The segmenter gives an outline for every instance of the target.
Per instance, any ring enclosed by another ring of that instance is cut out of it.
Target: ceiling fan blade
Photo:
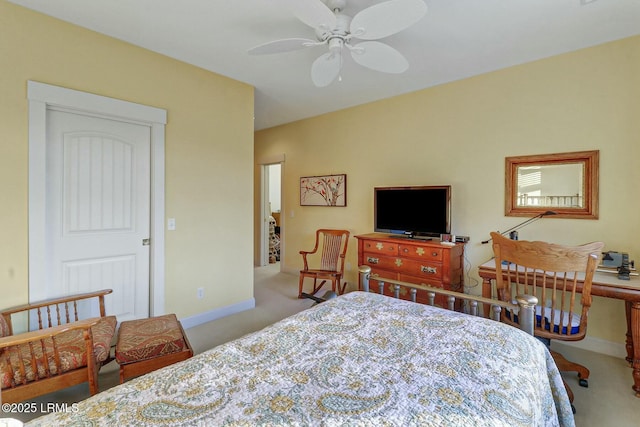
[[[402,54],[394,48],[386,44],[375,41],[366,41],[353,46],[351,50],[351,54],[355,62],[365,67],[378,71],[388,73],[398,74],[407,70],[409,66],[408,62]]]
[[[355,37],[366,40],[371,40],[383,38],[404,30],[419,21],[427,13],[427,7],[424,0],[391,0],[368,7],[354,16],[350,25],[351,33]]]
[[[280,53],[302,49],[311,45],[317,44],[316,40],[301,38],[289,38],[269,42],[256,46],[248,50],[249,55],[256,55]]]
[[[284,0],[284,4],[290,9],[299,20],[311,27],[315,29],[321,27],[330,30],[334,28],[336,24],[336,15],[320,0]]]
[[[338,52],[328,52],[316,59],[312,65],[311,72],[312,82],[318,87],[323,87],[327,86],[334,81],[339,74],[342,66],[342,55]]]

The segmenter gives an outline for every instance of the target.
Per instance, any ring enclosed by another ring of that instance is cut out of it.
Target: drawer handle
[[[425,266],[421,266],[421,270],[423,273],[432,274],[436,274],[437,272],[437,268],[435,267]]]
[[[437,257],[438,256],[438,252],[433,252],[432,255],[433,257]]]
[[[370,264],[378,264],[379,262],[379,258],[369,257],[367,257],[367,262]]]

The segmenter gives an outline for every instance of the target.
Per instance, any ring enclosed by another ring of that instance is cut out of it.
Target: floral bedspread
[[[574,426],[569,402],[558,370],[544,345],[518,329],[493,321],[369,293],[354,292],[313,307],[257,332],[220,346],[187,360],[127,382],[79,403],[77,412],[53,413],[32,421],[27,425],[140,426],[189,425],[212,426],[411,426]]]

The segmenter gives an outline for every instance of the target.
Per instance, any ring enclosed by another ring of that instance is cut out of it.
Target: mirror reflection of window
[[[582,163],[570,163],[566,164],[521,166],[517,167],[517,194],[516,205],[522,207],[551,207],[584,208],[584,172]]]
[[[550,210],[556,213],[553,218],[598,219],[599,179],[599,150],[515,156],[505,157],[505,216],[534,216],[542,214]]]

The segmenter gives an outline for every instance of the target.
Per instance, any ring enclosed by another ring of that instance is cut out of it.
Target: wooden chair
[[[551,339],[566,341],[576,341],[584,338],[587,330],[587,314],[592,302],[591,287],[593,276],[604,245],[601,241],[578,246],[566,246],[549,243],[511,240],[495,232],[491,234],[496,265],[496,286],[498,298],[504,301],[512,301],[514,295],[524,294],[537,296],[539,304],[536,308],[536,319],[534,323],[534,335],[540,338],[549,345]],[[588,387],[589,370],[582,365],[569,361],[557,352],[550,350],[554,360],[560,371],[578,371],[579,384],[584,387]],[[517,315],[509,312],[503,312],[503,322],[517,324]],[[573,402],[573,393],[565,381],[565,386],[571,402]],[[577,279],[584,277],[584,283],[581,290],[576,285]],[[576,298],[576,293],[582,293],[581,298]]]
[[[332,291],[342,295],[346,286],[346,282],[342,283],[345,259],[350,234],[349,230],[319,229],[316,233],[315,245],[312,251],[299,251],[303,258],[304,266],[300,273],[298,298],[303,298],[302,293],[304,278],[313,278],[313,289],[312,294],[316,294],[329,279],[332,284]],[[310,268],[311,265],[317,268]],[[318,280],[322,280],[318,285]]]
[[[111,344],[116,328],[116,316],[106,316],[104,300],[105,296],[113,291],[109,289],[100,291],[47,300],[39,303],[31,303],[0,311],[0,400],[5,403],[18,402],[26,400],[77,384],[88,382],[91,395],[98,393],[98,370],[105,364],[111,361]],[[81,320],[78,306],[85,304],[97,304],[100,317]],[[17,323],[26,323],[31,314],[37,321],[37,330],[14,334],[14,329]]]

